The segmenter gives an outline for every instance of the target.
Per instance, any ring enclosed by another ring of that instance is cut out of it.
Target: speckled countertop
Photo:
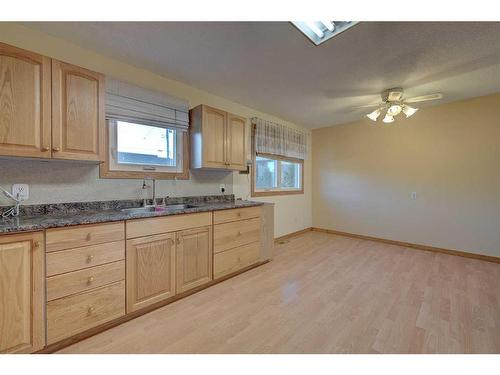
[[[7,219],[0,218],[0,233],[10,233],[41,230],[50,228],[71,226],[76,225],[109,222],[152,217],[156,217],[231,209],[245,207],[260,206],[263,202],[235,200],[233,196],[217,196],[174,198],[168,199],[167,204],[186,203],[196,206],[184,209],[167,209],[156,212],[145,212],[135,213],[121,212],[122,208],[140,207],[142,201],[116,201],[72,203],[45,205],[40,205],[23,207],[19,217]]]

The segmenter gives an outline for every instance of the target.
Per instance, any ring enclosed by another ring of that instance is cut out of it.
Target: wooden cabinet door
[[[0,43],[0,155],[50,158],[51,138],[51,74],[50,59],[46,57],[4,44]]]
[[[126,277],[127,299],[127,312],[131,312],[166,299],[175,295],[175,233],[169,233],[127,240],[126,257]]]
[[[212,168],[227,168],[226,151],[226,123],[227,113],[211,107],[203,106],[202,120],[203,154],[203,167]]]
[[[206,226],[185,231],[177,232],[177,248],[176,252],[177,278],[176,289],[178,293],[184,292],[204,284],[212,280],[212,260],[213,256],[212,247],[212,226]]]
[[[43,232],[0,236],[0,353],[29,353],[42,349],[45,344],[44,318],[43,309],[44,303]]]
[[[245,134],[246,124],[246,119],[232,114],[228,113],[227,124],[227,137],[226,144],[228,168],[239,170],[246,170]]]
[[[98,161],[104,160],[104,141],[105,137],[104,108],[105,95],[104,86],[104,75],[95,72],[55,60],[52,60],[52,158],[63,159]]]

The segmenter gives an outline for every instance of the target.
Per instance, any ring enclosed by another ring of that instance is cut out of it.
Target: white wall
[[[313,180],[313,225],[317,227],[406,242],[500,257],[500,94],[421,109],[410,119],[399,118],[393,124],[374,123],[367,119],[352,123],[313,130],[314,151]],[[411,192],[417,192],[417,200],[411,199]]]
[[[0,41],[9,44],[43,54],[47,56],[103,73],[112,77],[166,93],[187,100],[191,108],[199,104],[207,104],[231,112],[249,119],[255,116],[294,127],[303,128],[300,124],[294,124],[271,115],[179,82],[101,55],[68,42],[48,35],[19,24],[2,22],[0,26]],[[80,164],[68,165],[38,162],[15,162],[0,160],[0,185],[4,187],[17,180],[31,181],[32,203],[72,200],[87,200],[133,198],[141,181],[135,180],[98,180],[97,167]],[[275,225],[276,237],[311,226],[311,172],[310,161],[306,161],[305,170],[305,195],[299,195],[268,198],[260,200],[276,203],[275,216]],[[178,195],[205,194],[217,194],[219,182],[226,183],[229,191],[233,191],[236,196],[246,198],[250,188],[245,176],[236,173],[213,172],[199,173],[195,172],[189,182],[162,181],[159,186],[159,194]],[[251,141],[248,136],[248,149]],[[250,122],[248,119],[248,135]]]

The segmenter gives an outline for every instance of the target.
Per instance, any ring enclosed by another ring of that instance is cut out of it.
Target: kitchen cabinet
[[[213,169],[236,170],[246,170],[246,154],[245,150],[246,140],[246,119],[242,117],[211,107],[205,105],[201,105],[190,110],[191,138],[191,167],[194,169],[206,168]]]
[[[212,229],[210,225],[204,227],[187,230],[176,233],[177,242],[176,255],[177,277],[176,289],[178,293],[184,292],[207,283],[212,280]]]
[[[17,156],[47,158],[51,158],[51,60],[47,57],[4,44],[0,43],[0,155],[7,156]]]
[[[123,221],[117,222],[48,229],[45,233],[46,287],[47,332],[47,344],[51,344],[125,315],[125,225]]]
[[[52,59],[52,154],[54,158],[61,159],[100,161],[104,159],[104,141],[105,137],[104,114],[104,75]]]
[[[105,123],[104,115],[105,93],[105,84],[104,75],[8,45],[0,43],[0,156],[12,156],[91,161],[96,162],[104,160]]]
[[[43,232],[29,233],[0,236],[0,353],[30,353],[42,349],[45,344],[44,303],[44,266],[43,257],[44,253]]]
[[[214,212],[214,267],[214,280],[237,272],[256,263],[260,260],[261,248],[261,238],[262,228],[261,207],[251,207],[238,209],[218,211]]]
[[[176,294],[175,283],[176,279],[175,250],[175,233],[167,233],[128,240],[126,245],[127,309],[128,313],[172,297]]]

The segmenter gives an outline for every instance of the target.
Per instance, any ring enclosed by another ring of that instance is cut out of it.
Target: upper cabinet
[[[51,60],[46,57],[4,44],[0,44],[0,155],[50,158],[51,142]]]
[[[104,111],[104,76],[100,74],[8,45],[0,44],[0,156],[9,156],[36,157],[71,160],[100,161],[104,159],[103,149],[105,134]]]
[[[202,168],[206,168],[232,170],[246,170],[245,137],[246,119],[221,110],[204,105],[201,105],[194,108],[190,111],[191,135],[191,167],[195,169]]]
[[[52,60],[52,153],[54,158],[78,160],[101,160],[102,153],[100,147],[105,136],[104,115],[104,75],[59,61]]]

